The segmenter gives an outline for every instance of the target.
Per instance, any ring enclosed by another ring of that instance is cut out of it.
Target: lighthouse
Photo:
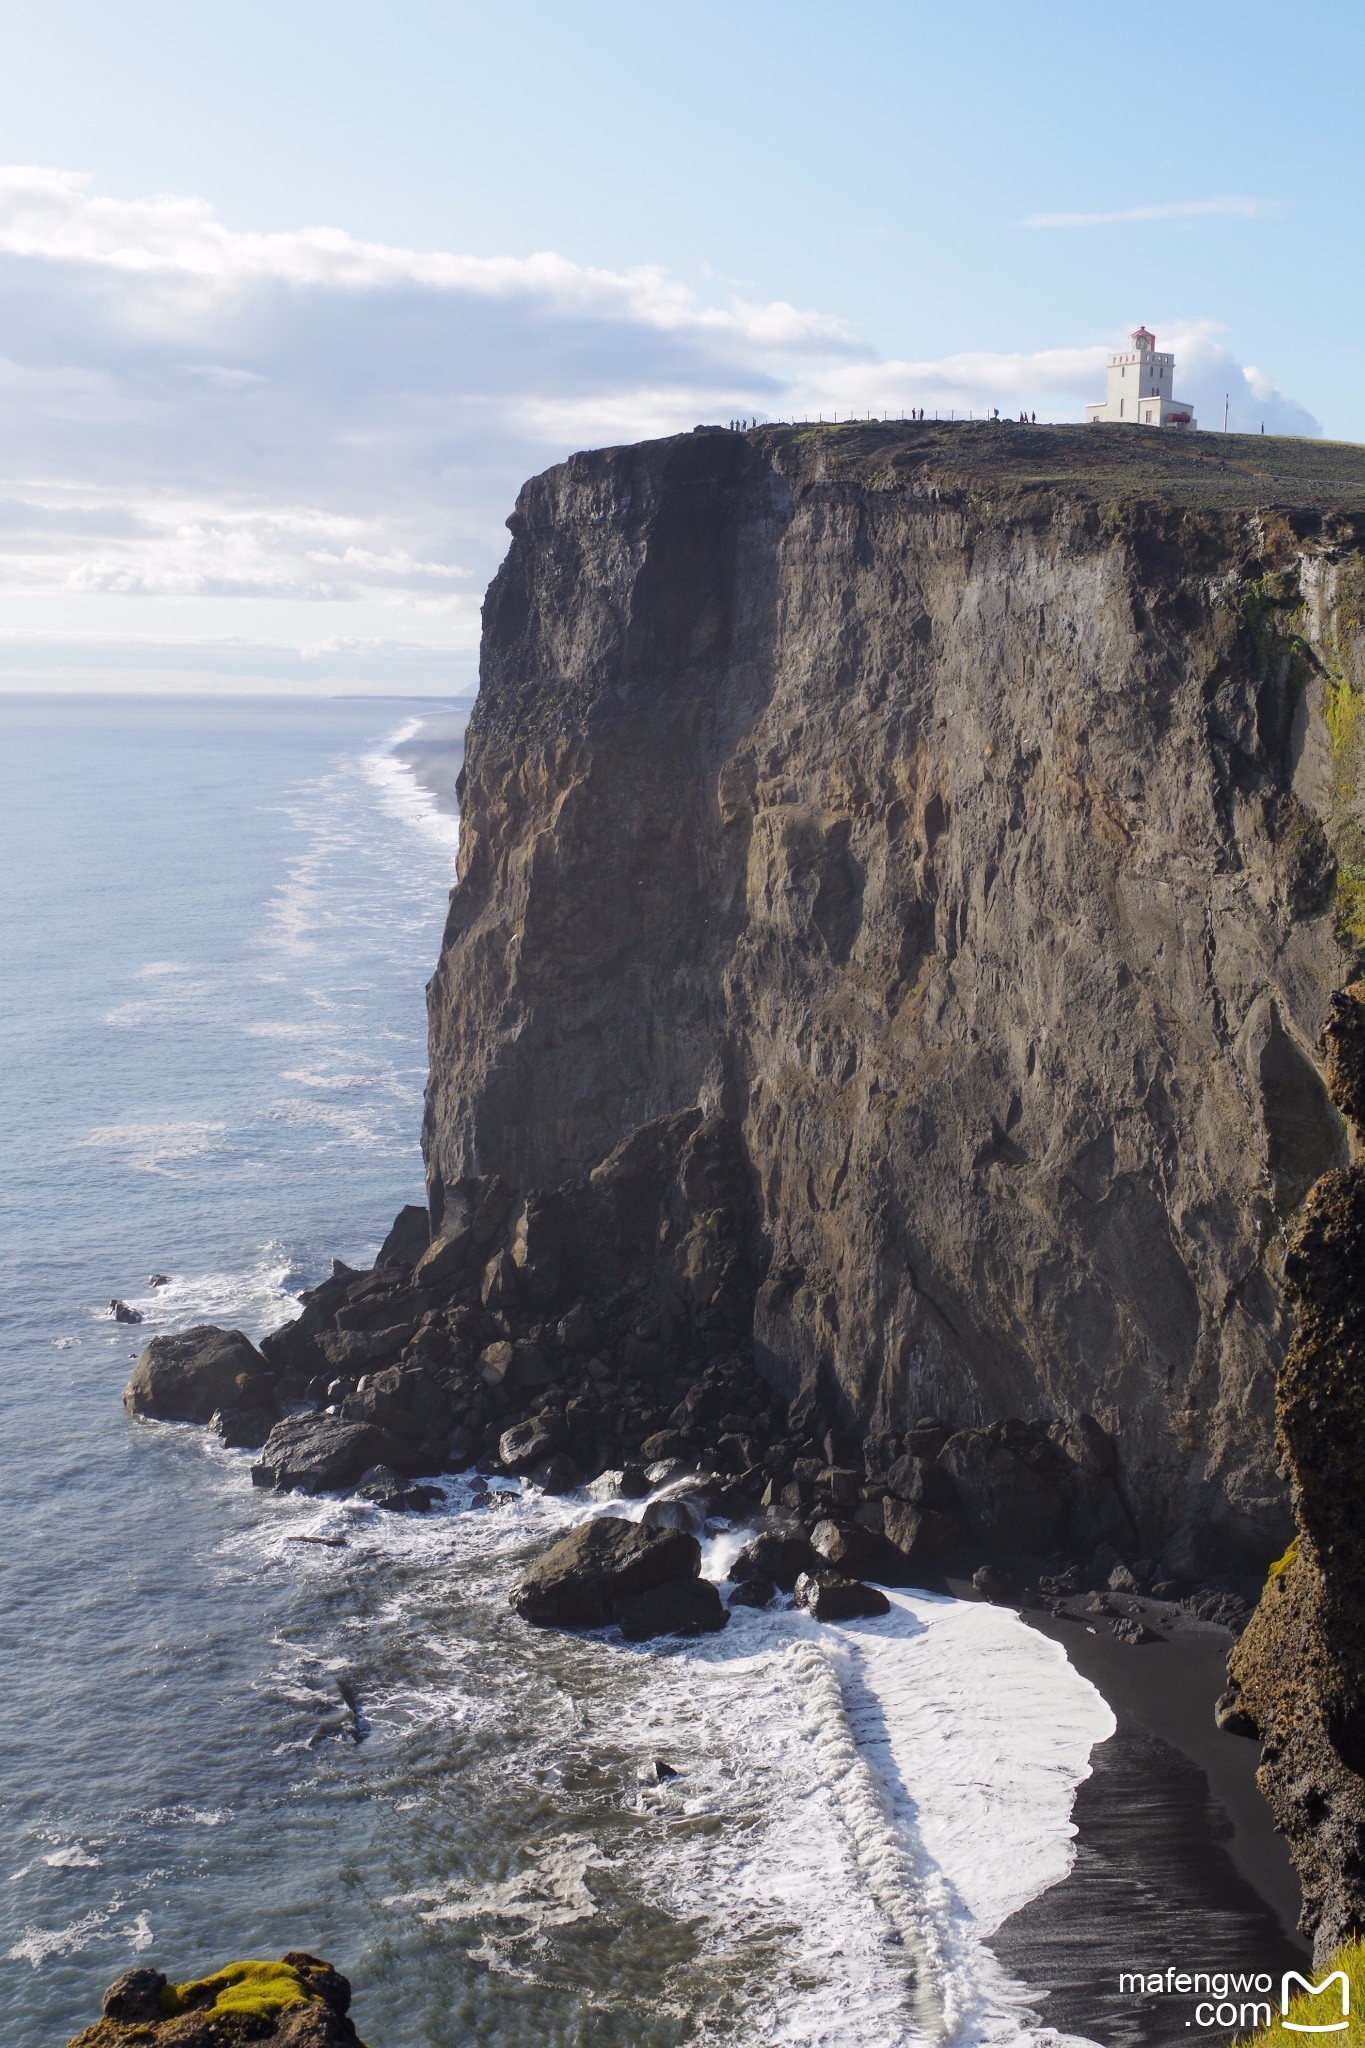
[[[1173,399],[1174,354],[1156,351],[1154,335],[1142,325],[1131,334],[1129,349],[1108,358],[1108,387],[1105,401],[1086,406],[1086,421],[1191,428],[1197,426],[1190,405]]]

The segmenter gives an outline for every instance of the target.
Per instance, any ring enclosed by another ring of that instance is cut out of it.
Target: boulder
[[[427,1512],[436,1500],[445,1498],[440,1489],[434,1489],[410,1480],[387,1465],[378,1465],[363,1474],[355,1489],[357,1496],[385,1512]]]
[[[692,1532],[696,1525],[696,1519],[685,1500],[674,1498],[651,1500],[643,1511],[641,1525],[648,1528],[671,1529]]]
[[[498,1340],[488,1345],[480,1354],[478,1363],[481,1377],[486,1386],[500,1387],[506,1379],[513,1361],[514,1347],[510,1341]]]
[[[612,1621],[615,1602],[676,1580],[695,1579],[700,1572],[700,1545],[687,1532],[643,1528],[617,1517],[601,1516],[580,1525],[560,1540],[531,1565],[511,1597],[514,1610],[525,1620],[540,1626],[601,1627]]]
[[[906,1565],[923,1568],[940,1561],[961,1545],[965,1535],[965,1528],[960,1516],[933,1509],[916,1507],[889,1495],[882,1505],[882,1527],[884,1535]]]
[[[1139,1616],[1128,1616],[1114,1620],[1111,1624],[1114,1635],[1120,1640],[1134,1646],[1161,1640],[1157,1632],[1146,1626]]]
[[[518,1390],[539,1391],[561,1377],[561,1368],[557,1360],[533,1342],[518,1342],[513,1345],[509,1377]]]
[[[463,1227],[442,1236],[430,1244],[415,1263],[413,1271],[413,1284],[440,1295],[446,1295],[456,1288],[467,1274],[473,1257],[473,1244],[469,1228]]]
[[[855,1525],[847,1526],[828,1519],[816,1524],[811,1533],[811,1546],[820,1562],[854,1578],[866,1575],[894,1582],[903,1572],[906,1560],[881,1534]]]
[[[949,1439],[941,1454],[942,1464],[953,1481],[976,1538],[1022,1552],[1047,1553],[1055,1547],[1065,1522],[1068,1501],[1058,1486],[1022,1461],[995,1430],[961,1430]]]
[[[259,1349],[271,1372],[303,1383],[324,1369],[326,1362],[306,1313],[263,1337]]]
[[[102,2011],[105,2018],[129,2022],[155,2021],[161,2017],[160,1994],[168,1982],[163,1973],[150,1967],[140,1967],[127,1970],[109,1986],[102,2001]]]
[[[769,1577],[755,1576],[735,1577],[729,1600],[730,1607],[766,1608],[775,1596],[777,1589],[774,1581]]]
[[[315,1414],[287,1417],[273,1428],[258,1461],[252,1468],[252,1482],[256,1487],[313,1493],[350,1488],[372,1467],[394,1462],[395,1441],[372,1424],[349,1422],[338,1416]]]
[[[133,1325],[141,1324],[144,1319],[142,1313],[120,1299],[114,1298],[109,1302],[109,1313],[116,1322]]]
[[[203,1324],[176,1335],[155,1336],[138,1359],[123,1396],[125,1408],[136,1416],[204,1424],[217,1412],[272,1405],[274,1399],[273,1376],[259,1350],[240,1332]]]
[[[958,1496],[950,1475],[940,1464],[919,1456],[909,1454],[894,1461],[887,1473],[888,1492],[899,1500],[920,1508],[951,1511],[958,1506]]]
[[[762,1533],[750,1541],[737,1555],[731,1568],[731,1577],[735,1582],[768,1580],[785,1592],[792,1592],[802,1573],[816,1570],[819,1562],[809,1540],[802,1534]]]
[[[257,1450],[264,1445],[279,1418],[278,1407],[271,1405],[237,1410],[216,1410],[208,1425],[228,1449]]]
[[[548,1495],[563,1496],[581,1489],[585,1482],[585,1475],[582,1468],[570,1454],[561,1450],[544,1459],[534,1467],[528,1476],[531,1484]]]
[[[565,1428],[558,1418],[537,1416],[513,1426],[501,1435],[498,1446],[499,1461],[506,1471],[516,1474],[527,1472],[559,1450],[565,1442]]]
[[[640,1447],[641,1457],[649,1464],[669,1462],[681,1459],[688,1449],[687,1441],[678,1430],[669,1429],[656,1432],[645,1439]]]
[[[1004,1569],[988,1564],[977,1569],[972,1575],[972,1585],[981,1598],[993,1604],[1014,1605],[1019,1601],[1019,1589],[1012,1575]]]
[[[721,1630],[730,1619],[715,1584],[703,1578],[676,1579],[639,1593],[617,1598],[613,1608],[614,1618],[627,1640],[638,1641],[662,1635],[692,1637]]]
[[[380,1249],[376,1263],[377,1267],[399,1266],[412,1269],[422,1258],[430,1245],[430,1219],[426,1205],[404,1205],[399,1212]]]
[[[795,1591],[796,1604],[810,1613],[817,1621],[828,1622],[882,1615],[889,1612],[890,1604],[883,1592],[829,1568],[821,1568],[814,1572],[802,1574],[797,1581]]]

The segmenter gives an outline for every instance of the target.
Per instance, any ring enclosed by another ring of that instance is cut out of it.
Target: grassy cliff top
[[[936,486],[953,490],[1019,492],[1059,488],[1101,502],[1137,497],[1211,509],[1248,510],[1275,508],[1315,514],[1365,514],[1365,446],[1311,439],[1107,425],[1026,425],[1001,421],[772,426],[753,429],[745,438],[769,451],[785,471],[851,482]]]

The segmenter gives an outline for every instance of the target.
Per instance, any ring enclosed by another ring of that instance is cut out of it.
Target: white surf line
[[[839,1668],[849,1657],[848,1645],[833,1635],[825,1640],[793,1642],[787,1653],[821,1780],[833,1796],[844,1820],[858,1867],[904,1959],[906,2003],[913,2030],[904,2037],[906,2044],[932,2042],[951,2037],[951,2019],[944,2002],[948,1973],[941,1943],[942,1909],[909,1853],[907,1833],[889,1820],[881,1788],[857,1742],[847,1712]]]
[[[940,2039],[960,2044],[1033,2042],[1039,2048],[1080,2048],[1077,2039],[1038,2023],[1033,1994],[1008,1976],[987,1945],[989,1935],[1019,1907],[1066,1876],[1074,1859],[1075,1826],[1070,1817],[1076,1788],[1089,1773],[1089,1750],[1114,1732],[1114,1717],[1103,1697],[1070,1666],[1061,1647],[1029,1628],[1010,1610],[928,1594],[890,1591],[891,1615],[840,1628],[834,1657],[851,1735],[879,1797],[883,1827],[901,1847],[936,1985]]]

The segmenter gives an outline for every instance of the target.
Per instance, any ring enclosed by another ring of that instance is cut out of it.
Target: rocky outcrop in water
[[[749,1192],[753,1231],[681,1252],[674,1278],[696,1292],[732,1257],[735,1302],[758,1279],[748,1328],[772,1394],[849,1438],[906,1436],[930,1414],[962,1441],[946,1466],[969,1520],[1017,1516],[1021,1546],[1112,1545],[1185,1573],[1273,1556],[1291,1525],[1273,1448],[1273,1388],[1287,1336],[1278,1267],[1286,1222],[1347,1142],[1313,1055],[1353,914],[1331,705],[1342,589],[1359,556],[1365,465],[1344,453],[1268,441],[1258,451],[1111,430],[910,426],[711,433],[577,457],[525,486],[485,609],[480,694],[468,734],[458,881],[431,999],[431,1070],[425,1135],[432,1213],[442,1233],[468,1229],[453,1192],[474,1179],[539,1190],[588,1172],[623,1140],[698,1110]]]
[[[263,2048],[364,2048],[349,2016],[351,1992],[348,1980],[319,1958],[297,1950],[276,1961],[234,1962],[199,1980],[174,1984],[153,1967],[138,1967],[124,1973],[105,1993],[102,2018],[69,2044],[69,2048],[239,2048],[239,2044],[263,2044]]]
[[[1355,1165],[1328,1173],[1312,1190],[1285,1262],[1285,1284],[1295,1315],[1295,1337],[1279,1374],[1278,1437],[1292,1483],[1298,1536],[1269,1576],[1259,1607],[1229,1659],[1230,1690],[1219,1704],[1219,1720],[1235,1732],[1258,1734],[1264,1744],[1258,1779],[1286,1836],[1304,1889],[1302,1931],[1313,1935],[1319,1962],[1365,1930],[1365,1513],[1365,1167]],[[1326,1069],[1338,1107],[1365,1132],[1365,981],[1336,996],[1323,1041]]]
[[[273,1402],[272,1374],[263,1356],[241,1332],[201,1324],[178,1334],[154,1337],[137,1360],[122,1399],[129,1414],[163,1420],[206,1423],[216,1414],[267,1409]]]

